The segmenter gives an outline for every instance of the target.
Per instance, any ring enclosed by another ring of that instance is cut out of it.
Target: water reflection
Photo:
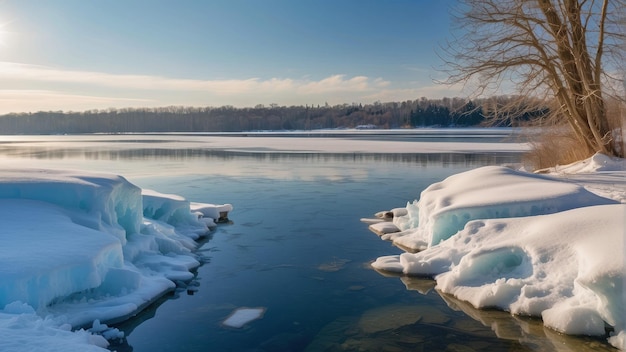
[[[436,166],[452,164],[459,164],[470,167],[492,164],[500,164],[520,159],[520,153],[502,152],[478,153],[317,153],[295,152],[265,152],[261,151],[245,152],[192,148],[171,149],[167,148],[107,149],[85,147],[65,148],[25,145],[2,145],[0,149],[0,157],[16,157],[42,159],[124,160],[141,160],[152,161],[156,160],[185,161],[201,160],[212,161],[227,161],[237,159],[247,159],[259,161],[270,161],[327,162],[368,162],[407,163],[418,164],[422,166]]]
[[[384,305],[367,310],[358,316],[343,316],[324,326],[304,351],[445,351],[530,351],[533,350],[514,341],[503,340],[496,337],[490,328],[478,325],[471,318],[439,307],[434,304],[415,303],[393,304]]]
[[[595,351],[617,351],[605,342],[606,337],[601,338],[565,335],[544,327],[541,319],[528,317],[515,316],[503,311],[488,309],[477,309],[467,302],[459,300],[452,296],[433,289],[436,285],[435,280],[411,277],[377,271],[387,277],[399,277],[404,284],[407,290],[413,290],[425,295],[432,291],[436,292],[453,311],[462,312],[467,317],[479,322],[485,327],[494,332],[499,339],[513,341],[523,345],[525,350],[534,351],[588,352]],[[448,320],[442,320],[438,325],[442,328],[447,328],[471,335],[484,332],[477,331],[475,324],[470,324],[464,319],[456,318]],[[479,349],[475,349],[470,345],[466,345],[468,351],[477,350],[495,350],[497,346],[484,346]],[[482,343],[488,343],[488,340],[482,339]]]
[[[428,170],[424,177],[432,177],[430,170],[443,169],[459,169],[506,163],[517,163],[521,161],[520,153],[333,153],[271,152],[258,151],[252,152],[230,151],[202,148],[170,148],[148,147],[144,144],[133,147],[125,146],[121,148],[101,144],[97,146],[81,142],[51,145],[46,144],[0,144],[0,161],[15,166],[32,167],[34,163],[39,167],[82,169],[111,172],[123,175],[132,181],[142,184],[148,178],[181,175],[210,175],[222,177],[248,179],[261,177],[269,181],[292,180],[315,182],[350,183],[366,180],[376,173],[381,181],[411,174],[420,169]],[[417,193],[409,196],[416,197]]]

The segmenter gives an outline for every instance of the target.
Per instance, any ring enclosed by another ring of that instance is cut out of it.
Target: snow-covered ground
[[[371,265],[378,270],[435,278],[438,290],[450,294],[479,308],[498,308],[520,315],[540,316],[547,327],[567,334],[604,335],[606,327],[610,327],[609,343],[626,351],[626,171],[624,159],[611,159],[599,153],[588,160],[552,169],[550,175],[538,175],[495,166],[479,168],[453,176],[432,185],[422,192],[419,200],[408,203],[406,207],[392,210],[393,222],[372,223],[372,230],[409,251],[400,255],[380,257]]]
[[[232,206],[191,203],[180,197],[137,188],[121,176],[80,171],[5,168],[0,175],[0,305],[0,351],[99,351],[108,345],[107,339],[119,337],[122,333],[101,323],[124,320],[175,287],[194,277],[190,270],[200,265],[191,251],[196,245],[195,240],[208,233],[221,213],[232,210]]]

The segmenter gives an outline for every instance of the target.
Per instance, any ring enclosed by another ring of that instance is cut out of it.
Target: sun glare
[[[8,27],[9,23],[7,22],[0,22],[0,47],[4,47],[8,44],[9,34]]]

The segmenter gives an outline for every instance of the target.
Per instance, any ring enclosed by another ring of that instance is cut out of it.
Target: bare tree
[[[616,99],[624,103],[623,89],[621,83],[624,78],[624,9],[626,4],[625,0],[460,0],[457,16],[460,35],[448,44],[444,55],[450,77],[446,82],[452,84],[463,83],[479,96],[513,88],[520,97],[541,98],[541,105],[551,103],[553,116],[563,119],[572,129],[582,148],[589,154],[600,151],[609,155],[624,156],[617,135],[621,135],[621,125],[612,125],[612,121],[607,114],[606,99]],[[518,106],[510,111],[523,111]]]

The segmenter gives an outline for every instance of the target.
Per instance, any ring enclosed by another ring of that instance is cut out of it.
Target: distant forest
[[[0,116],[0,134],[67,134],[92,133],[172,132],[228,132],[270,130],[302,130],[368,127],[385,129],[396,128],[431,127],[467,127],[484,125],[488,117],[498,113],[498,109],[505,106],[519,97],[503,96],[474,101],[458,98],[429,99],[425,98],[411,101],[364,104],[357,104],[296,106],[258,105],[252,108],[236,108],[231,106],[215,107],[194,107],[176,106],[152,108],[114,108],[76,112],[53,111],[29,113],[13,113]],[[521,120],[531,120],[545,115],[548,111],[544,108],[527,112]],[[498,125],[511,125],[505,118]]]

